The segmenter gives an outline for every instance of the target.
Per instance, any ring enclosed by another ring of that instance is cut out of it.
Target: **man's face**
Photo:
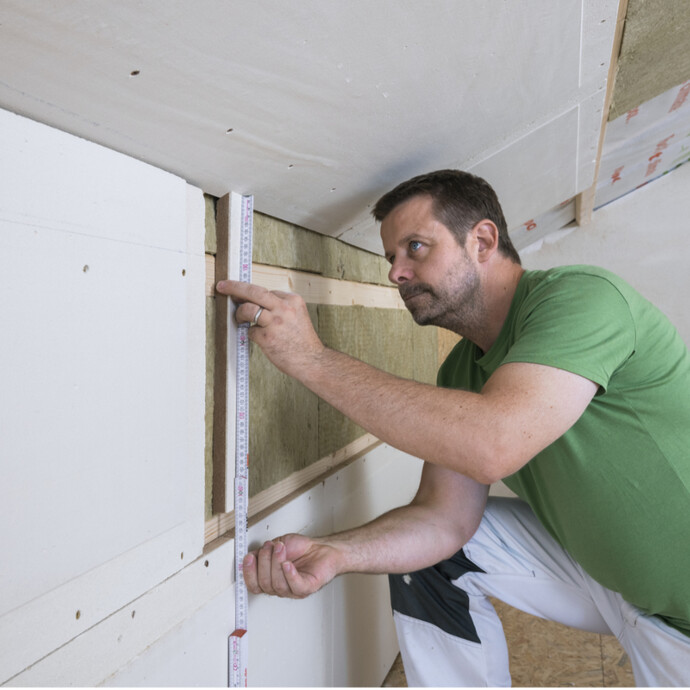
[[[386,258],[391,264],[389,279],[398,286],[399,292],[415,321],[421,325],[434,324],[462,332],[466,324],[475,322],[482,303],[480,278],[477,267],[466,250],[460,246],[448,228],[436,219],[432,211],[432,199],[427,196],[416,196],[399,205],[385,217],[381,225],[381,234]]]

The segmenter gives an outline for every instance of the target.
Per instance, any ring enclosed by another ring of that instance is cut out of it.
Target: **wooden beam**
[[[373,284],[362,283],[325,277],[321,275],[302,271],[252,263],[252,282],[272,290],[279,290],[298,293],[309,303],[347,306],[354,305],[383,308],[405,309],[404,303],[400,297],[396,288]],[[213,255],[206,254],[206,296],[215,296],[216,271],[214,267],[216,259]]]
[[[331,474],[341,469],[381,444],[381,440],[370,434],[365,434],[343,448],[290,475],[286,478],[249,499],[248,516],[250,525],[261,519],[267,514],[274,511],[287,501],[291,500]],[[215,515],[205,522],[205,544],[231,532],[234,528],[234,510],[221,514]]]
[[[234,306],[229,298],[218,294],[216,301],[216,340],[214,373],[213,479],[212,503],[214,512],[226,512],[232,510],[234,501],[235,422],[236,350],[235,326],[233,320]],[[213,266],[213,284],[224,279],[237,279],[239,272],[239,229],[241,222],[241,196],[231,192],[219,199],[217,206],[217,254]],[[207,261],[207,285],[209,265]]]
[[[575,202],[575,209],[576,223],[581,226],[591,223],[594,207],[597,183],[609,112],[614,89],[623,33],[627,11],[628,0],[620,0],[619,4],[611,56],[607,80],[607,89],[604,103],[593,183],[589,188],[577,195]]]

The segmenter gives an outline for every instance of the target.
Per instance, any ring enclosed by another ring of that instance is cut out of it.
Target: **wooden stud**
[[[213,512],[223,513],[232,509],[234,498],[235,413],[236,350],[235,327],[233,323],[234,307],[230,299],[222,295],[216,295],[216,341],[214,378],[213,484]],[[239,272],[239,229],[241,221],[241,196],[232,192],[219,199],[217,206],[217,251],[214,267],[214,283],[224,279],[237,279]]]
[[[627,12],[628,0],[620,0],[618,8],[617,20],[612,49],[612,54],[610,62],[607,80],[607,88],[603,110],[593,183],[589,188],[578,194],[575,200],[575,218],[578,226],[588,225],[591,221],[594,207],[597,183],[609,111],[615,85],[615,81],[625,22]]]

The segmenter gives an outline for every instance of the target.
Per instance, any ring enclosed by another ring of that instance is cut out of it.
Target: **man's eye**
[[[409,243],[409,247],[412,252],[416,252],[417,251],[422,247],[422,243],[414,240]]]

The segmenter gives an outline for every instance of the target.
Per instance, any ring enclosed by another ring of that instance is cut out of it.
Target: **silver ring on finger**
[[[264,309],[265,308],[260,306],[258,309],[249,325],[251,327],[257,326],[258,324],[258,320],[260,316]]]

